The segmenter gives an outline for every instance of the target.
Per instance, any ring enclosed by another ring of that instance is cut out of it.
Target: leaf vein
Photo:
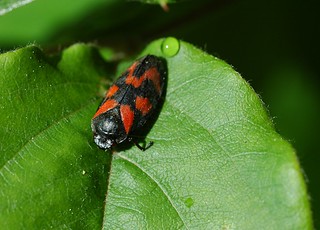
[[[134,165],[138,168],[145,174],[153,181],[156,183],[156,184],[160,189],[166,197],[174,209],[180,219],[186,228],[187,229],[189,229],[187,225],[185,220],[182,217],[182,216],[175,205],[173,201],[170,197],[169,195],[161,185],[151,174],[147,173],[147,171],[140,165],[136,162],[135,162],[131,159],[119,153],[118,156],[123,159],[129,162]]]

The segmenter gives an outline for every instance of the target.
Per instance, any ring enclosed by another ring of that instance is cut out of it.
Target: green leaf
[[[96,51],[92,48],[84,45],[75,45],[64,51],[60,56],[48,58],[36,47],[32,46],[0,55],[0,89],[0,122],[0,188],[0,223],[10,229],[57,228],[70,228],[77,229],[85,227],[89,229],[101,227],[103,202],[106,190],[106,185],[110,156],[97,151],[91,140],[90,119],[96,108],[97,104],[95,97],[99,80],[104,71],[96,63],[101,63]]]
[[[115,17],[117,10],[113,9],[117,6],[116,2],[124,4],[124,1],[116,0],[110,0],[106,1],[102,0],[95,1],[89,0],[74,1],[52,0],[42,0],[38,1],[33,1],[32,3],[4,15],[0,19],[0,26],[1,30],[0,37],[0,44],[2,49],[5,45],[17,46],[17,44],[30,44],[30,41],[35,41],[39,43],[50,40],[51,45],[56,39],[57,33],[64,34],[71,31],[70,27],[73,28],[72,24],[86,16],[90,12],[102,7],[106,7],[105,14],[110,15],[111,11],[113,14],[113,22],[105,21],[102,23],[114,25],[117,22],[123,20],[123,17]],[[81,34],[86,34],[86,31],[81,30]],[[87,24],[84,22],[80,24]]]
[[[148,136],[147,141],[152,140],[155,144],[144,153],[135,148],[114,155],[106,204],[104,229],[130,228],[151,229],[181,229],[259,229],[263,228],[276,229],[312,229],[312,224],[309,204],[305,186],[294,151],[291,146],[276,133],[261,101],[249,85],[226,63],[203,52],[182,41],[177,56],[166,58],[169,71],[167,93],[160,115]],[[162,56],[161,45],[162,40],[158,40],[147,47],[141,55],[149,53]]]
[[[106,229],[231,229],[255,229],[260,228],[277,229],[312,229],[312,222],[306,189],[294,151],[291,146],[276,133],[261,101],[248,84],[226,63],[209,55],[187,43],[180,41],[178,52],[163,52],[163,43],[167,40],[160,39],[148,45],[140,56],[150,53],[166,58],[168,70],[168,84],[164,103],[153,126],[147,136],[145,141],[154,141],[154,145],[143,153],[134,146],[110,154],[97,149],[92,140],[90,121],[100,101],[97,97],[102,80],[109,76],[108,65],[102,62],[95,49],[84,45],[76,45],[64,50],[60,56],[47,57],[37,48],[33,46],[0,55],[1,74],[0,79],[0,152],[0,222],[11,228],[78,228],[98,229],[102,226]],[[118,73],[131,64],[123,62],[119,67]]]

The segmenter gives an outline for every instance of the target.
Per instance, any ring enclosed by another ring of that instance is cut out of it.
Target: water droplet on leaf
[[[168,37],[163,40],[161,48],[164,55],[168,56],[169,57],[175,56],[178,52],[180,48],[180,44],[179,40],[173,37]]]

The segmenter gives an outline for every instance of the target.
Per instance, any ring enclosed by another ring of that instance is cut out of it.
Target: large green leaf
[[[226,63],[203,52],[182,41],[179,53],[175,56],[167,59],[169,73],[166,99],[158,119],[147,138],[156,143],[149,151],[142,152],[135,148],[116,154],[113,160],[106,206],[104,227],[108,229],[114,226],[125,229],[129,228],[133,223],[141,228],[156,228],[160,226],[164,229],[177,228],[194,229],[279,229],[305,229],[312,228],[312,224],[306,189],[294,151],[291,146],[276,133],[261,101],[249,85]],[[160,40],[145,48],[144,54],[151,53],[162,56]]]
[[[100,88],[99,83],[107,74],[105,66],[97,56],[94,48],[81,45],[75,45],[65,50],[60,57],[47,58],[34,46],[0,55],[0,64],[2,71],[0,81],[0,118],[1,122],[0,135],[0,204],[0,221],[13,229],[17,227],[60,228],[84,228],[95,229],[102,225],[106,229],[232,229],[267,229],[310,229],[312,225],[306,189],[294,151],[290,145],[277,134],[259,98],[248,84],[226,63],[209,55],[187,43],[181,41],[179,52],[175,54],[161,50],[164,41],[160,39],[150,44],[140,56],[150,53],[166,58],[168,73],[167,93],[158,117],[145,140],[154,141],[154,145],[143,153],[135,147],[118,148],[113,154],[99,150],[93,143],[90,128],[90,120],[99,102],[96,97]],[[129,64],[121,64],[119,72]]]

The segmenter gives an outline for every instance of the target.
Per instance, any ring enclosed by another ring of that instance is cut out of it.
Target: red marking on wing
[[[107,112],[108,110],[112,109],[118,105],[118,102],[117,101],[112,99],[113,100],[108,100],[102,105],[100,107],[96,113],[95,114],[93,118],[97,117],[98,116],[103,113]]]
[[[139,78],[136,77],[129,73],[128,77],[126,79],[126,84],[130,84],[136,88],[140,87],[143,81],[147,79],[150,79],[154,84],[157,92],[159,95],[161,90],[160,79],[160,74],[157,69],[156,67],[152,67],[144,72],[142,76]]]
[[[127,134],[129,133],[133,124],[134,118],[134,113],[131,109],[129,105],[121,105],[120,108],[120,112],[122,120],[126,133]]]
[[[142,79],[142,75],[140,78],[138,78],[132,75],[128,75],[128,77],[126,79],[126,84],[134,86],[136,88],[138,88],[142,83],[144,79],[143,77]]]
[[[135,70],[138,63],[137,61],[135,62],[128,68],[128,73],[129,71],[128,76],[132,76],[134,71]]]
[[[152,105],[149,100],[148,98],[145,98],[137,96],[136,99],[136,104],[135,102],[136,109],[137,109],[142,112],[143,116],[144,116],[151,110],[152,106]]]
[[[156,67],[154,67],[149,69],[143,74],[142,78],[150,79],[154,84],[157,92],[158,92],[159,96],[161,92],[160,75],[160,74]]]
[[[114,86],[111,86],[106,95],[107,98],[109,98],[113,96],[119,89],[120,88],[116,85],[112,85]]]

